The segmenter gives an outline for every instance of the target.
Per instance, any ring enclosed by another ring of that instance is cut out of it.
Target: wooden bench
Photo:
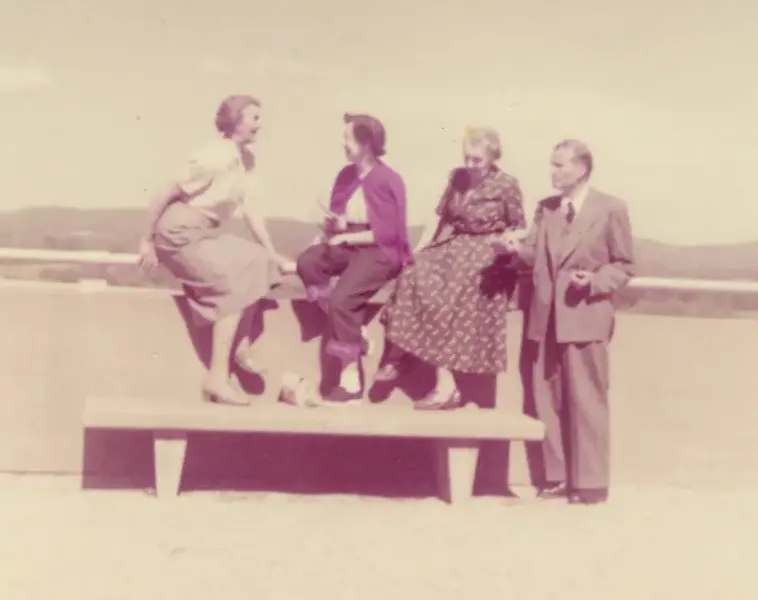
[[[228,407],[209,404],[173,404],[126,398],[91,398],[87,399],[83,420],[85,428],[98,429],[151,431],[153,435],[154,445],[156,493],[159,497],[176,496],[179,492],[189,432],[275,433],[313,435],[424,438],[436,440],[438,460],[437,473],[440,497],[452,503],[471,497],[479,451],[479,442],[483,440],[540,440],[544,434],[543,423],[523,414],[499,410],[464,409],[442,412],[419,412],[407,406],[370,405],[357,407],[338,407],[301,408],[264,401],[247,408]]]

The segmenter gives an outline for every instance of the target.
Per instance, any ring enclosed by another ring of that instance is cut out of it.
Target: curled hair
[[[344,113],[344,123],[353,125],[353,133],[357,142],[363,146],[368,148],[375,157],[380,157],[385,154],[386,134],[384,127],[378,119],[369,115]]]
[[[575,139],[567,139],[558,143],[554,146],[554,150],[565,149],[571,150],[574,160],[581,162],[586,167],[586,172],[585,179],[591,175],[594,167],[594,161],[593,156],[589,148],[585,143]]]
[[[499,134],[493,128],[485,127],[468,127],[465,132],[464,137],[464,143],[468,143],[475,146],[484,146],[490,157],[494,160],[499,160],[502,155],[502,147]]]
[[[227,97],[222,101],[217,110],[215,120],[215,125],[217,129],[225,138],[229,138],[234,132],[245,108],[251,105],[261,107],[260,100],[250,95],[236,94]]]

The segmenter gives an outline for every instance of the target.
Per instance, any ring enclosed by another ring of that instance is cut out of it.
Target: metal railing
[[[14,248],[0,248],[0,260],[19,260],[35,262],[51,262],[101,264],[137,264],[138,258],[137,254],[123,253],[112,253],[107,251],[57,250]]]
[[[0,260],[14,260],[51,263],[117,264],[121,265],[138,263],[138,255],[129,253],[114,253],[106,251],[54,250],[11,248],[0,248]],[[641,290],[694,291],[728,293],[758,294],[758,281],[742,280],[714,280],[679,278],[645,277],[636,277],[628,284],[629,288]]]

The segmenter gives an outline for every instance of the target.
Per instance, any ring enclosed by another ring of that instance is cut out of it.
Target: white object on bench
[[[242,408],[205,404],[172,403],[125,398],[88,398],[83,419],[84,428],[152,431],[154,441],[156,492],[159,497],[176,496],[179,492],[186,453],[188,432],[268,433],[376,437],[426,438],[437,440],[437,471],[440,496],[449,502],[456,503],[471,497],[479,452],[479,441],[487,440],[531,441],[543,439],[545,426],[537,420],[522,414],[499,410],[462,410],[431,412],[416,411],[406,406],[373,405],[340,409],[305,409],[264,401],[249,408]]]

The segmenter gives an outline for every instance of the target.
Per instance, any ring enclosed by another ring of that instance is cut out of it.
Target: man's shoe
[[[569,497],[568,501],[570,504],[581,505],[593,505],[605,503],[608,499],[608,490],[605,488],[599,488],[595,489],[580,489],[572,491]]]

